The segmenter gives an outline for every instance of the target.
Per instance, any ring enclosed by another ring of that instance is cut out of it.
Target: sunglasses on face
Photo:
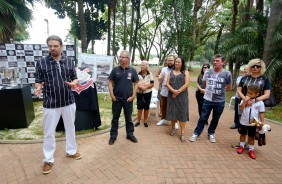
[[[255,65],[251,66],[251,68],[261,68],[261,66],[259,65]]]
[[[209,67],[203,67],[203,69],[207,69]]]

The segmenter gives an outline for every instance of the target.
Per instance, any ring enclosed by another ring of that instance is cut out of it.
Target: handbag
[[[271,91],[270,94],[269,98],[263,101],[266,108],[267,107],[274,107],[276,105],[276,101],[273,93]]]

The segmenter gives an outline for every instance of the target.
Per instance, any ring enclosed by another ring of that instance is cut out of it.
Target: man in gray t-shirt
[[[203,84],[205,87],[204,102],[202,108],[202,112],[198,122],[197,126],[194,131],[194,133],[189,139],[192,143],[198,139],[204,128],[205,122],[207,122],[210,115],[211,111],[213,111],[212,119],[208,129],[208,137],[211,142],[214,143],[216,142],[215,135],[215,131],[218,124],[219,119],[224,109],[225,103],[225,99],[226,91],[230,90],[232,81],[231,73],[223,68],[224,64],[224,57],[218,54],[214,56],[213,63],[213,69],[208,69],[210,70],[205,71],[203,78]]]
[[[203,82],[206,83],[205,93],[204,95],[204,99],[209,101],[216,102],[225,102],[226,89],[226,85],[229,84],[231,84],[231,73],[228,71],[224,69],[222,69],[219,73],[217,72],[213,69],[208,69],[204,74],[203,78]]]

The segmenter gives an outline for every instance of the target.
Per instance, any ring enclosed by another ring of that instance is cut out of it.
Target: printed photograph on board
[[[91,72],[89,73],[92,77],[95,83],[97,88],[97,92],[104,93],[108,93],[108,78],[113,67],[113,61],[114,57],[112,56],[105,56],[90,54],[85,54],[83,53],[78,55],[78,66],[82,68],[89,68]]]

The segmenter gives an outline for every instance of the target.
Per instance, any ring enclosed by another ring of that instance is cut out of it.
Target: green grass
[[[265,115],[265,117],[272,120],[277,121],[281,123],[282,121],[282,105],[281,103],[272,108],[267,108]]]

